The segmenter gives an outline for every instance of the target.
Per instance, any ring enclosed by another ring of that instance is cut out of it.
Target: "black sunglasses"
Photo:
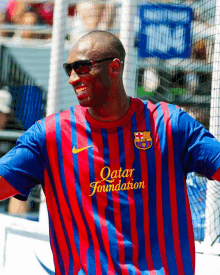
[[[89,73],[93,65],[93,64],[98,63],[103,61],[112,60],[116,58],[116,57],[114,58],[108,58],[94,61],[84,60],[79,60],[72,63],[65,63],[64,62],[63,67],[67,75],[70,76],[72,69],[79,75]]]

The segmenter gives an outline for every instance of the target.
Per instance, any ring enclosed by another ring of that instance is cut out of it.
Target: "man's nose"
[[[69,79],[69,84],[71,85],[75,84],[73,83],[75,82],[80,79],[80,78],[78,74],[76,74],[76,73],[72,68]]]

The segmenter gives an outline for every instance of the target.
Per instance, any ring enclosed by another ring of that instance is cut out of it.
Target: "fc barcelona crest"
[[[137,148],[142,150],[146,150],[152,147],[153,143],[153,141],[151,135],[151,131],[145,131],[141,132],[134,132],[134,143],[136,147]]]

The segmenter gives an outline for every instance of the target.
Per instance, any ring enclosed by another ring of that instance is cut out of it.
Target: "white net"
[[[211,97],[213,78],[213,68],[214,50],[214,43],[216,35],[215,22],[215,1],[159,1],[149,1],[148,3],[141,1],[139,12],[138,53],[139,53],[137,81],[137,94],[140,98],[150,100],[154,102],[163,101],[178,105],[205,126],[209,130],[216,135],[210,128]],[[213,244],[219,241],[219,231],[220,209],[219,205],[220,191],[220,184],[215,181],[211,181],[207,182],[207,179],[195,173],[190,173],[187,178],[187,185],[192,215],[195,239],[201,241],[206,238]]]

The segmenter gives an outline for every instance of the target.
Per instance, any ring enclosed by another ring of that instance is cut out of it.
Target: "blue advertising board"
[[[143,58],[152,57],[157,57],[161,59],[180,58],[189,58],[191,51],[191,22],[193,18],[193,12],[191,7],[180,5],[172,5],[160,4],[154,5],[152,4],[140,5],[139,17],[140,19],[138,41],[138,53],[139,57]]]

